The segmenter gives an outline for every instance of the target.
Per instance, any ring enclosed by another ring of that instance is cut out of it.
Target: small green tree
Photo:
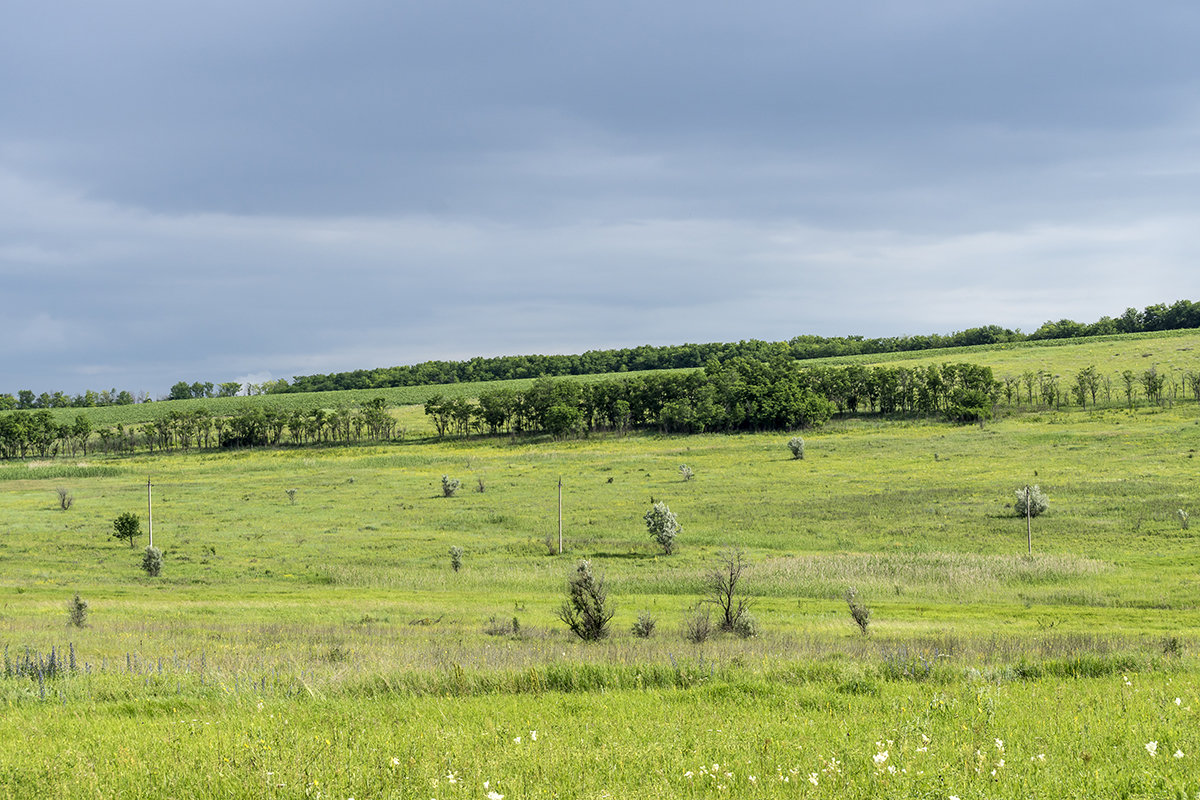
[[[444,474],[441,479],[442,485],[443,496],[448,497],[452,497],[458,490],[461,486],[461,481],[455,478],[451,478]]]
[[[69,625],[80,628],[85,627],[87,623],[88,605],[87,601],[83,600],[77,592],[67,606]]]
[[[805,451],[805,443],[802,437],[796,436],[789,439],[788,446],[793,455],[794,459],[799,460],[804,459]]]
[[[644,517],[648,530],[655,540],[663,549],[665,554],[672,554],[675,549],[675,540],[681,529],[675,514],[671,512],[667,505],[661,501],[655,503],[651,510],[646,513]]]
[[[864,636],[868,635],[868,627],[871,614],[870,609],[862,604],[858,599],[857,592],[854,587],[850,587],[846,593],[846,598],[851,616]]]
[[[119,515],[114,521],[112,538],[119,539],[123,539],[128,541],[130,548],[134,547],[134,540],[140,537],[140,524],[139,517],[135,514],[126,512]]]
[[[576,636],[585,641],[597,641],[607,637],[614,612],[608,600],[607,590],[603,576],[598,577],[594,575],[589,561],[583,560],[578,565],[575,573],[567,583],[567,598],[558,611],[558,616]]]
[[[449,551],[450,557],[450,562],[453,572],[459,572],[462,566],[463,554],[464,552],[462,548],[458,546],[452,546]]]

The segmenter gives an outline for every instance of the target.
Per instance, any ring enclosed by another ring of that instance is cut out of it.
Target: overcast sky
[[[876,336],[947,332],[991,323],[1031,330],[1048,319],[1091,321],[1127,308],[1200,297],[1200,9],[1196,2],[865,0],[851,3],[576,0],[287,1],[7,0],[0,11],[0,392],[121,388],[163,396],[174,382],[277,378],[448,358],[820,334]]]

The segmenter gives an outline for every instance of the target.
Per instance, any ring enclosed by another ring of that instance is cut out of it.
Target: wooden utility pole
[[[147,483],[147,500],[148,522],[148,532],[149,546],[153,548],[153,534],[152,511],[152,486],[150,478],[148,476]]]
[[[1026,485],[1025,490],[1027,525],[1027,554],[1031,556],[1032,550],[1031,525],[1031,490],[1029,485]]]
[[[563,535],[562,512],[562,478],[560,474],[558,481],[558,554],[562,555],[563,549]]]

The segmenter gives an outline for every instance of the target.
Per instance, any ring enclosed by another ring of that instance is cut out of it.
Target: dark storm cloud
[[[174,381],[351,369],[441,357],[818,333],[879,335],[940,331],[993,322],[1029,328],[1052,316],[1090,319],[1136,305],[1196,296],[1200,108],[1194,47],[1200,12],[1193,4],[874,2],[850,6],[809,3],[417,3],[220,2],[189,6],[132,1],[109,3],[10,4],[0,15],[0,272],[12,335],[4,348],[0,390],[118,386],[161,392]]]

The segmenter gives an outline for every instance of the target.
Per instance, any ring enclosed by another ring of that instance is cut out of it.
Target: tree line
[[[947,335],[938,334],[880,338],[800,336],[781,342],[750,340],[738,342],[650,346],[590,351],[574,355],[531,355],[472,358],[464,361],[428,361],[416,364],[319,375],[297,376],[290,382],[278,380],[265,389],[268,393],[305,392],[379,388],[593,374],[691,368],[702,367],[714,358],[723,363],[738,357],[766,361],[782,357],[799,360],[830,357],[916,351],[1000,343],[1088,337],[1128,333],[1200,328],[1200,303],[1181,299],[1169,306],[1163,304],[1151,305],[1140,311],[1129,307],[1119,318],[1105,316],[1093,323],[1080,323],[1067,319],[1046,322],[1030,334],[993,325],[973,328]]]
[[[57,423],[49,410],[17,410],[0,414],[0,459],[84,454],[98,450],[106,453],[163,452],[178,450],[267,446],[279,445],[346,444],[367,440],[386,441],[397,437],[396,420],[389,414],[385,398],[374,398],[358,408],[340,407],[329,409],[284,409],[269,405],[242,408],[230,414],[217,415],[204,408],[174,409],[156,420],[138,425],[118,425],[94,428],[87,417],[80,413],[72,423]]]
[[[872,412],[941,415],[960,421],[973,421],[989,415],[1003,385],[993,377],[991,368],[974,364],[946,364],[921,367],[864,367],[855,365],[806,368],[791,360],[762,361],[738,357],[724,363],[713,360],[703,370],[686,373],[645,374],[590,383],[542,377],[525,390],[503,388],[481,391],[477,400],[436,395],[424,404],[438,435],[481,433],[547,433],[559,437],[589,432],[652,429],[667,433],[785,430],[821,425],[836,413]]]
[[[177,382],[161,400],[178,400],[234,396],[383,388],[595,374],[698,368],[715,359],[723,363],[739,357],[767,362],[777,358],[806,359],[919,351],[966,346],[1200,328],[1200,303],[1182,299],[1170,305],[1156,303],[1141,310],[1129,308],[1117,318],[1105,316],[1090,324],[1067,319],[1048,321],[1029,334],[991,324],[952,333],[879,338],[800,336],[777,342],[747,340],[734,343],[708,343],[593,350],[573,355],[527,355],[473,358],[465,361],[433,360],[410,365],[303,376],[244,385],[237,382]],[[151,402],[151,397],[114,389],[101,392],[88,391],[72,397],[60,392],[36,394],[27,388],[14,395],[0,392],[0,410],[85,407]]]

